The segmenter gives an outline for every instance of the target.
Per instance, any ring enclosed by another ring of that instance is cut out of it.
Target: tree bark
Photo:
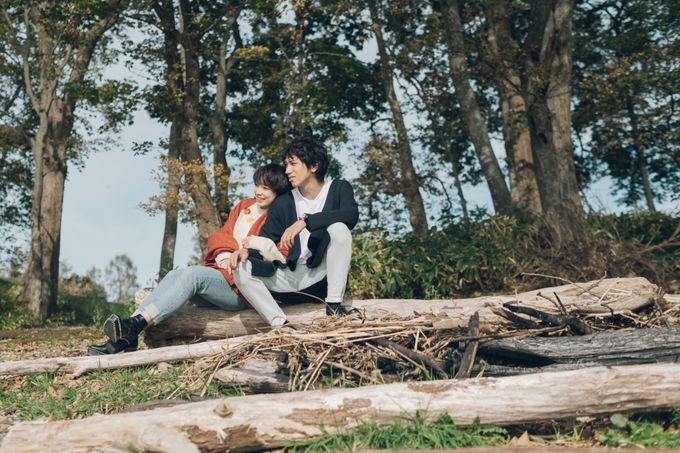
[[[161,247],[160,263],[159,270],[159,281],[163,279],[166,274],[174,268],[174,257],[178,227],[178,202],[180,183],[180,176],[177,170],[178,154],[178,144],[179,140],[178,133],[179,128],[177,123],[173,120],[170,130],[167,158],[167,186],[165,194],[165,216],[164,229]]]
[[[391,111],[393,124],[396,132],[399,157],[401,191],[404,197],[410,224],[415,234],[425,237],[428,233],[428,224],[423,201],[420,191],[420,183],[413,162],[411,147],[400,104],[395,92],[393,74],[382,31],[379,14],[375,0],[369,0],[368,4],[372,23],[372,30],[377,41],[380,64],[380,69],[387,100]]]
[[[216,60],[217,66],[215,101],[215,108],[213,113],[208,119],[213,140],[213,157],[215,205],[222,224],[226,222],[231,208],[231,203],[229,199],[229,186],[231,171],[226,158],[228,140],[226,126],[227,91],[226,89],[227,78],[235,61],[234,55],[227,56],[227,46],[233,31],[236,39],[235,50],[240,47],[240,41],[237,21],[241,11],[241,6],[235,6],[225,25],[225,35],[219,49]]]
[[[644,152],[639,142],[641,138],[639,128],[638,121],[633,102],[630,95],[626,100],[626,105],[629,118],[631,123],[632,141],[638,165],[638,169],[640,173],[640,177],[642,184],[648,211],[651,212],[656,212],[654,201],[654,195],[652,191],[647,163],[645,157]]]
[[[531,4],[531,22],[525,46],[525,70],[522,76],[522,82],[532,146],[541,202],[551,234],[551,241],[557,249],[573,243],[587,241],[590,236],[580,198],[573,158],[571,135],[571,43],[573,0],[561,0],[543,1],[533,0]]]
[[[194,344],[171,346],[163,348],[110,355],[73,357],[60,357],[14,361],[0,362],[0,376],[14,376],[35,373],[68,373],[76,377],[97,369],[115,369],[146,365],[162,362],[170,362],[192,360],[211,355],[219,354],[222,350],[235,347],[246,341],[252,340],[252,336],[246,336],[213,341],[203,342]]]
[[[499,164],[491,145],[487,126],[483,118],[472,87],[468,70],[462,23],[459,12],[459,3],[455,0],[444,0],[442,3],[446,38],[447,42],[449,59],[449,69],[455,89],[455,94],[465,118],[469,136],[473,144],[486,179],[490,192],[495,211],[501,213],[508,213],[512,206],[512,200]]]
[[[206,172],[198,141],[198,124],[200,97],[200,77],[199,50],[201,36],[198,29],[197,19],[187,0],[179,0],[180,31],[178,38],[181,46],[184,75],[183,90],[180,107],[185,119],[182,123],[181,136],[181,156],[185,163],[187,170],[185,174],[186,189],[191,197],[194,204],[192,213],[196,223],[200,247],[203,251],[207,244],[207,239],[210,234],[221,227],[220,217],[214,205]]]
[[[516,303],[549,312],[556,312],[555,306],[537,293],[548,294],[557,293],[567,309],[572,313],[589,314],[598,314],[604,317],[617,313],[636,310],[653,302],[657,287],[643,278],[605,279],[595,286],[596,282],[582,283],[577,286],[566,285],[507,296],[487,296],[469,299],[445,300],[402,300],[386,299],[353,301],[352,305],[364,312],[366,318],[378,318],[386,314],[402,317],[412,316],[416,313],[436,312],[439,316],[434,328],[449,329],[467,326],[471,316],[478,310],[482,327],[492,325],[512,325],[509,321],[493,312],[505,303]],[[173,341],[189,341],[196,338],[205,339],[220,339],[226,336],[237,336],[253,334],[269,327],[253,309],[235,312],[186,306],[165,321],[146,330],[145,341],[149,346],[161,346]],[[282,306],[291,324],[306,324],[325,317],[325,309],[319,304],[295,304]],[[597,301],[605,293],[606,300]],[[590,292],[582,292],[591,286]]]
[[[680,362],[680,326],[660,328],[608,331],[582,336],[514,338],[486,341],[480,344],[479,355],[485,357],[496,357],[507,363],[529,366],[541,366],[555,364],[588,364],[592,366],[603,366],[665,362]]]
[[[342,388],[303,392],[247,396],[193,403],[147,411],[56,422],[40,421],[18,423],[11,427],[2,445],[2,452],[95,450],[123,450],[186,452],[213,451],[247,451],[271,449],[290,443],[320,436],[324,430],[330,433],[341,432],[365,422],[387,424],[419,412],[431,420],[447,412],[457,425],[470,425],[478,418],[482,424],[509,425],[630,411],[647,411],[669,409],[680,405],[680,364],[655,364],[620,367],[600,367],[574,371],[535,374],[502,378],[482,378],[459,381],[450,380],[400,383],[346,389]]]
[[[512,202],[517,206],[536,214],[542,214],[542,210],[533,159],[530,134],[526,117],[527,107],[521,91],[521,80],[515,65],[510,63],[516,61],[519,51],[512,37],[509,13],[506,0],[490,2],[492,7],[487,10],[488,32],[487,40],[491,57],[490,65],[495,72],[495,83],[500,99],[502,128],[509,170]]]

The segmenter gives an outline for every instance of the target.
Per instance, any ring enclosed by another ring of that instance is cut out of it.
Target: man
[[[324,181],[329,161],[326,149],[321,143],[309,137],[301,137],[293,140],[283,149],[282,154],[286,175],[294,189],[281,195],[273,202],[260,235],[272,240],[287,252],[286,263],[276,263],[268,267],[251,251],[243,249],[233,256],[231,264],[234,271],[234,280],[241,293],[271,326],[278,326],[287,322],[287,318],[271,294],[300,292],[324,296],[327,315],[345,315],[358,311],[342,305],[350,266],[352,239],[350,231],[358,222],[358,208],[351,185],[345,180]],[[328,282],[325,296],[318,290],[323,287],[324,279]]]

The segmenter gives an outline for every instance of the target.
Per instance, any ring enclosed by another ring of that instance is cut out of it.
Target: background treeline
[[[350,140],[362,150],[352,158],[361,175],[354,181],[368,227],[407,222],[412,232],[390,241],[378,233],[359,241],[353,276],[357,295],[434,297],[501,289],[520,274],[572,256],[571,265],[591,270],[578,275],[554,266],[554,272],[585,277],[597,272],[646,272],[666,279],[674,264],[642,264],[650,256],[677,252],[677,218],[662,216],[588,219],[589,203],[582,195],[585,186],[609,176],[621,204],[654,212],[659,201],[677,201],[680,188],[678,85],[680,78],[680,1],[485,0],[473,3],[460,0],[244,1],[136,0],[43,2],[0,0],[0,234],[10,228],[30,228],[30,243],[20,297],[40,320],[56,310],[62,206],[67,169],[81,165],[88,151],[129,124],[136,109],[143,108],[156,120],[169,125],[169,135],[153,143],[137,143],[135,154],[163,150],[162,194],[147,206],[166,215],[159,275],[173,268],[178,219],[185,218],[196,224],[200,244],[223,222],[234,200],[232,171],[244,162],[253,166],[276,157],[282,143],[293,135],[312,134],[337,150]],[[497,216],[490,218],[468,209],[463,184],[486,183]],[[639,242],[639,248],[629,248],[628,268],[597,239],[606,230],[610,241]],[[116,63],[145,76],[145,80],[107,77]],[[333,172],[338,175],[349,157],[336,153]],[[505,159],[497,157],[491,142],[503,143]]]

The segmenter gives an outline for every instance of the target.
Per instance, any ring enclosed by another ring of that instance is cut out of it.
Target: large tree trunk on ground
[[[522,84],[526,99],[528,121],[541,202],[551,234],[552,243],[557,248],[586,240],[590,237],[580,197],[573,158],[571,135],[571,43],[573,0],[553,0],[549,2],[533,1],[531,8],[532,20],[525,46],[527,71],[522,75]]]
[[[420,183],[413,163],[411,146],[402,112],[400,103],[395,92],[392,68],[383,35],[378,9],[375,0],[368,1],[372,24],[372,28],[378,47],[381,73],[386,96],[392,115],[392,121],[396,131],[399,156],[400,179],[401,189],[409,216],[409,221],[413,230],[417,235],[424,236],[428,234],[428,224],[423,201],[420,191]]]
[[[472,87],[470,81],[464,41],[462,22],[459,13],[459,3],[455,0],[444,0],[443,5],[443,10],[445,33],[447,40],[449,60],[449,68],[455,89],[455,94],[463,112],[467,127],[469,136],[473,144],[488,185],[495,211],[501,213],[510,211],[512,203],[511,196],[506,184],[497,159],[491,145],[487,126],[483,118]]]
[[[409,382],[356,388],[248,396],[194,403],[148,411],[57,422],[42,421],[18,423],[9,430],[2,447],[2,452],[100,450],[132,450],[180,452],[217,451],[248,451],[268,449],[321,435],[322,429],[334,434],[364,422],[389,423],[420,411],[431,419],[447,412],[458,425],[471,425],[477,417],[482,424],[508,425],[618,412],[669,409],[680,405],[680,363],[618,367],[601,367],[582,370],[499,378],[485,378],[456,381]]]
[[[252,340],[252,336],[246,336],[193,344],[173,346],[161,349],[147,350],[112,355],[73,357],[62,357],[16,361],[8,361],[0,363],[0,376],[7,376],[22,375],[32,373],[65,373],[79,376],[90,371],[101,369],[113,369],[152,364],[162,362],[171,362],[195,359],[220,353],[225,349],[235,347],[248,340]]]
[[[610,331],[600,332],[595,334],[579,336],[512,338],[485,341],[480,344],[479,355],[486,358],[493,357],[507,363],[518,364],[526,366],[540,366],[553,364],[600,365],[614,365],[680,361],[680,325],[662,328]]]
[[[598,313],[602,316],[639,309],[652,302],[656,294],[657,287],[645,278],[607,279],[597,282],[580,283],[576,286],[570,284],[523,293],[511,296],[487,296],[469,299],[447,300],[396,300],[390,299],[353,301],[353,306],[364,311],[367,318],[378,318],[385,315],[403,317],[413,316],[417,312],[437,312],[441,318],[436,325],[447,328],[466,327],[471,316],[478,310],[482,326],[491,324],[500,325],[508,324],[507,320],[495,314],[493,310],[501,307],[505,303],[518,303],[545,311],[556,312],[555,306],[537,293],[541,293],[551,297],[555,291],[567,309],[575,313],[589,314]],[[229,336],[238,336],[256,333],[269,327],[253,309],[231,312],[186,306],[162,323],[146,330],[145,342],[152,346],[161,346],[172,340],[187,341],[193,339],[220,339]],[[321,304],[301,304],[282,306],[292,324],[310,323],[325,316],[325,310]]]

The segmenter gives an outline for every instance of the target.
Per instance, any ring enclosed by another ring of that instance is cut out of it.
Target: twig
[[[390,349],[397,353],[410,359],[416,362],[419,362],[435,371],[441,379],[447,379],[449,376],[442,368],[440,364],[436,363],[434,359],[421,353],[413,351],[405,347],[388,340],[380,339],[372,339],[373,342],[379,345]]]

